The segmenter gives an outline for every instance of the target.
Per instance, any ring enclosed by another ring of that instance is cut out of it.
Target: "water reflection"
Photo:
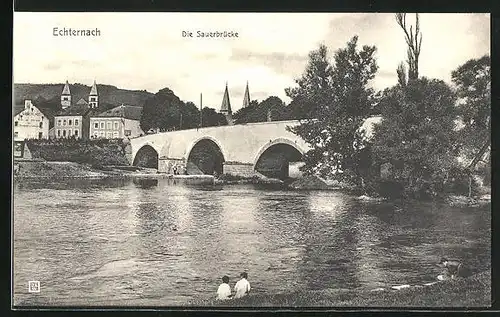
[[[136,299],[145,305],[178,305],[194,298],[213,297],[222,275],[230,275],[232,287],[242,269],[247,271],[255,293],[274,293],[300,289],[374,288],[398,284],[415,284],[434,280],[439,269],[435,264],[441,256],[458,257],[478,271],[487,268],[490,262],[490,218],[489,205],[481,209],[454,208],[434,203],[374,203],[360,202],[345,194],[334,192],[303,192],[287,191],[280,187],[236,185],[199,186],[162,179],[158,180],[115,182],[101,181],[61,184],[25,184],[14,187],[14,289],[15,303],[46,304],[71,304],[79,305],[121,303]],[[27,293],[26,280],[41,280],[45,291],[35,298]]]

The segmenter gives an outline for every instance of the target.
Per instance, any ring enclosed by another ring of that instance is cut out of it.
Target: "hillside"
[[[106,104],[115,105],[125,104],[130,105],[143,106],[145,100],[153,95],[152,93],[145,91],[120,89],[114,86],[108,85],[102,85],[98,84],[97,87],[99,95],[99,101]],[[40,100],[42,98],[45,100],[59,100],[64,84],[14,84],[14,99],[16,104],[22,104],[25,99]],[[91,86],[81,85],[83,84],[70,84],[70,89],[73,101],[76,102],[83,97],[87,101]]]

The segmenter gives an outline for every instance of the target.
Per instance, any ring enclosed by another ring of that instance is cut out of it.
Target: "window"
[[[61,135],[61,130],[58,129],[57,132],[57,136],[60,137]]]
[[[39,132],[38,137],[40,140],[43,136],[43,133],[41,132]]]
[[[74,122],[75,126],[79,124],[79,120],[77,119],[75,119]]]
[[[100,132],[100,137],[105,137],[105,132],[103,131]]]
[[[118,130],[118,122],[114,122],[114,129],[117,130]]]
[[[107,129],[110,130],[111,130],[112,126],[112,122],[107,122]]]
[[[77,136],[78,136],[78,130],[74,130],[74,135]]]
[[[97,122],[94,123],[94,128],[97,129],[99,128],[99,123]]]
[[[39,125],[40,128],[44,127],[43,126],[43,122],[40,122]]]
[[[105,123],[104,122],[100,122],[100,128],[103,129],[105,128]]]
[[[57,121],[57,125],[60,126],[61,126],[61,120],[60,119]]]
[[[118,138],[119,136],[119,132],[118,131],[114,131],[113,134],[113,138]]]
[[[131,130],[125,130],[124,132],[125,136],[130,136],[131,134]]]
[[[66,126],[67,121],[64,119],[63,122],[63,126]]]
[[[112,137],[112,132],[107,132],[106,138],[107,137],[109,139],[113,138]]]
[[[72,121],[70,118],[68,121],[68,125],[71,126],[72,125]]]
[[[17,122],[16,120],[14,125],[17,126],[18,126],[18,120]]]
[[[91,97],[90,100],[91,101],[95,101],[95,97]]]
[[[68,97],[63,97],[63,100],[66,101],[68,100]]]
[[[96,131],[95,130],[93,134],[96,139],[98,136],[98,132]]]
[[[66,137],[66,130],[63,130],[63,137]]]
[[[14,132],[14,137],[18,137],[18,132]]]

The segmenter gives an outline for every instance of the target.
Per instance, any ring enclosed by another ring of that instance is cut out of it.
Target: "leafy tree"
[[[226,116],[218,112],[214,109],[212,108],[206,107],[202,109],[202,123],[203,127],[218,126],[223,126],[228,124],[226,117]]]
[[[285,89],[286,95],[292,99],[293,107],[289,109],[289,116],[295,118],[314,118],[318,117],[318,107],[323,104],[329,101],[330,91],[332,87],[333,69],[328,59],[328,48],[324,45],[320,45],[318,49],[309,53],[309,60],[303,75],[295,81],[298,86]]]
[[[300,87],[286,90],[294,102],[305,102],[310,108],[309,117],[315,117],[315,120],[304,120],[297,126],[290,129],[311,145],[312,149],[307,152],[304,157],[305,163],[303,169],[306,174],[318,173],[323,176],[337,178],[352,181],[357,184],[363,183],[360,159],[363,152],[363,135],[359,128],[372,111],[374,98],[374,92],[368,85],[369,81],[373,79],[378,68],[374,56],[377,49],[373,46],[363,46],[360,51],[357,46],[358,37],[354,36],[347,44],[347,47],[339,49],[335,53],[333,65],[329,64],[326,58],[327,48],[322,45],[319,50],[311,52],[309,63],[303,76],[296,81]]]
[[[242,108],[235,113],[233,117],[236,124],[244,123],[259,122],[264,122],[270,120],[274,121],[278,121],[282,119],[284,115],[285,106],[283,102],[280,98],[275,96],[271,96],[265,100],[260,103],[255,102],[257,101],[252,101],[248,107]]]
[[[159,91],[153,96],[147,99],[144,105],[140,122],[141,130],[146,131],[152,128],[158,128],[162,131],[165,131],[179,128],[181,124],[181,111],[184,104],[174,93],[173,91],[168,88],[164,88]]]
[[[199,126],[200,120],[200,112],[197,106],[192,102],[188,101],[183,105],[181,107],[182,120],[181,122],[180,129],[186,129],[195,128]]]
[[[241,108],[233,114],[234,123],[237,124],[252,122],[251,119],[253,113],[255,112],[259,105],[259,102],[256,100],[252,100],[248,106],[246,107]]]
[[[456,134],[454,130],[457,113],[455,105],[456,97],[451,88],[444,82],[440,80],[431,80],[424,77],[410,81],[406,86],[397,85],[386,91],[382,101],[382,120],[380,124],[375,126],[372,150],[375,164],[379,166],[383,164],[389,163],[393,171],[388,178],[405,189],[405,195],[421,197],[438,194],[443,191],[445,183],[449,178],[449,172],[456,163]]]
[[[464,152],[468,158],[475,156],[484,144],[489,145],[490,127],[491,99],[491,63],[490,56],[486,55],[478,59],[471,59],[452,72],[452,80],[456,88],[457,95],[459,99],[459,112],[461,120],[464,125],[460,132]]]

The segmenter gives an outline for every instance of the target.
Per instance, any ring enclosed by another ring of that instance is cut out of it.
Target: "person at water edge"
[[[234,288],[235,292],[234,298],[240,298],[245,296],[249,294],[250,290],[250,284],[247,280],[248,276],[246,272],[244,272],[240,274],[240,278],[241,278],[236,284]]]
[[[223,275],[222,280],[223,281],[218,288],[217,293],[217,299],[220,300],[224,300],[229,299],[232,297],[230,285],[229,287],[229,278],[228,276],[224,276]]]
[[[443,257],[440,262],[440,266],[445,267],[445,272],[443,277],[442,275],[442,279],[446,279],[449,278],[453,279],[457,277],[467,277],[471,275],[469,268],[468,268],[460,262],[456,260],[447,260],[449,259]]]

